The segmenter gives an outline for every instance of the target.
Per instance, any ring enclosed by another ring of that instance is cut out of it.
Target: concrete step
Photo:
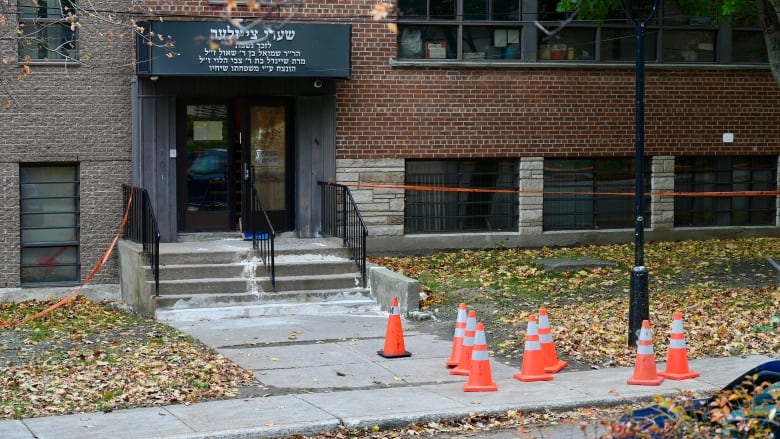
[[[170,308],[166,309],[158,308],[155,314],[155,319],[162,322],[189,322],[207,319],[211,320],[244,318],[285,315],[307,315],[356,313],[381,312],[375,301],[358,299],[351,300],[334,300],[319,302],[246,303],[235,306],[223,306],[184,308]]]
[[[213,278],[183,279],[159,281],[159,294],[166,296],[187,296],[207,294],[240,294],[257,291],[257,284],[254,280],[250,281],[246,278],[236,277],[230,278]],[[147,281],[147,283],[153,284],[153,281]]]
[[[178,309],[203,308],[207,308],[232,305],[235,306],[257,302],[258,294],[245,293],[210,293],[190,295],[184,295],[178,294],[174,295],[162,294],[154,298],[158,309],[169,309],[173,310]]]
[[[203,264],[165,265],[160,265],[160,282],[167,281],[186,279],[236,278],[254,276],[256,272],[257,264],[252,265],[240,262],[238,263],[214,264],[213,263]],[[148,281],[153,280],[153,275],[149,266],[143,267]]]
[[[182,250],[181,252],[161,252],[160,257],[160,265],[161,269],[166,266],[193,265],[206,263],[213,264],[237,264],[257,256],[255,251],[251,249],[238,249],[234,251],[217,251],[188,253]]]
[[[327,302],[347,300],[351,301],[358,300],[372,300],[368,288],[355,288],[349,289],[335,288],[331,289],[303,290],[280,292],[252,292],[230,293],[206,293],[189,295],[185,294],[161,294],[155,298],[159,307],[172,308],[203,307],[225,306],[237,303],[245,304],[252,302],[256,304],[285,303],[298,303]]]
[[[227,252],[221,251],[198,254],[178,253],[161,253],[160,258],[160,266],[190,265],[206,263],[215,264],[225,264],[238,263],[255,259],[259,259],[259,253],[255,250],[243,250],[245,251]],[[278,263],[289,262],[299,262],[299,263],[340,260],[350,260],[350,253],[348,249],[314,249],[308,253],[295,249],[293,250],[277,250],[275,253],[275,259]]]
[[[361,286],[361,280],[360,275],[356,272],[351,273],[309,275],[280,276],[276,276],[275,292],[283,292],[312,290],[329,289],[353,289]],[[261,283],[263,291],[270,291],[274,290],[271,286],[270,279],[264,278]]]
[[[338,289],[347,290],[362,286],[360,276],[356,273],[344,273],[340,274],[284,276],[277,276],[274,289],[268,275],[256,277],[206,278],[161,280],[159,284],[159,294],[167,296],[191,296],[205,294],[232,294],[266,292],[272,293],[279,292]],[[154,282],[150,280],[146,282],[151,286]]]
[[[352,260],[345,259],[331,260],[324,260],[317,262],[291,262],[282,258],[275,261],[275,273],[277,277],[284,277],[304,275],[335,275],[353,273],[357,273],[357,264]]]
[[[201,299],[173,301],[167,306],[160,306],[154,314],[157,321],[194,321],[204,319],[243,318],[271,315],[289,315],[364,312],[379,312],[379,307],[370,296],[370,292],[366,289],[349,291],[337,290],[313,292],[291,292],[275,295],[271,293],[265,293],[260,295],[244,294],[253,299],[235,302],[225,301],[234,298],[229,296],[215,297],[205,296]],[[170,300],[161,296],[157,300]]]
[[[268,276],[261,261],[255,260],[221,264],[210,263],[175,265],[160,265],[160,281],[184,279],[202,279],[223,278]],[[343,274],[353,272],[357,269],[354,261],[341,258],[335,259],[324,259],[317,261],[312,260],[299,262],[285,258],[278,258],[275,262],[275,271],[277,276],[316,275]],[[153,280],[150,266],[145,266],[146,280]]]
[[[158,313],[187,311],[196,315],[195,309],[203,309],[210,313],[216,308],[224,308],[226,314],[242,314],[245,307],[257,308],[254,313],[278,312],[295,312],[303,306],[307,308],[369,306],[376,305],[368,289],[362,287],[361,277],[348,249],[342,247],[342,240],[329,238],[305,239],[293,239],[289,237],[275,241],[275,287],[272,287],[270,278],[259,258],[259,254],[248,241],[226,238],[198,241],[194,235],[189,241],[161,245],[159,295],[155,300]],[[153,290],[151,267],[144,267],[147,290]]]
[[[350,289],[339,288],[329,289],[305,290],[278,292],[269,292],[259,293],[259,300],[263,303],[288,303],[292,304],[297,303],[305,303],[336,302],[343,303],[355,301],[363,302],[366,301],[373,301],[370,295],[370,290],[366,288],[358,287]]]
[[[184,244],[172,244],[160,247],[160,265],[187,265],[198,264],[207,262],[213,264],[225,264],[236,263],[258,257],[258,251],[249,244],[243,241],[230,241],[221,244],[191,242]],[[322,242],[316,241],[306,245],[280,245],[274,248],[275,259],[283,259],[305,261],[311,261],[333,259],[350,259],[349,249],[338,246],[331,242]]]

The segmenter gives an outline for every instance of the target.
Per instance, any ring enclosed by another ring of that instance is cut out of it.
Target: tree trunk
[[[768,56],[768,60],[772,74],[779,87],[780,85],[780,3],[776,0],[756,0],[765,40]],[[773,4],[777,1],[777,5]]]

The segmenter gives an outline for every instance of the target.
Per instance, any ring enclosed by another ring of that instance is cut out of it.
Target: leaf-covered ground
[[[463,302],[476,311],[478,320],[485,323],[488,342],[495,357],[502,362],[518,366],[521,362],[528,316],[545,306],[548,310],[558,355],[578,369],[634,365],[636,350],[627,345],[630,271],[634,264],[634,244],[564,248],[467,250],[412,257],[392,257],[371,258],[373,262],[419,280],[426,295],[422,305],[448,324],[441,328],[443,335],[451,330],[458,303]],[[683,312],[689,358],[716,357],[755,354],[780,355],[780,289],[775,287],[775,275],[764,256],[780,259],[780,238],[749,238],[734,240],[717,240],[647,243],[644,249],[644,261],[649,271],[650,320],[654,331],[654,350],[658,358],[665,358],[673,312]],[[562,272],[545,270],[540,259],[579,259],[596,259],[608,263],[601,267]]]
[[[243,388],[258,386],[252,375],[204,345],[170,327],[114,309],[110,305],[80,298],[41,319],[0,330],[0,419],[30,417],[197,401],[238,396]],[[374,262],[420,280],[428,297],[422,303],[440,319],[430,325],[444,337],[451,337],[458,302],[465,302],[485,325],[495,359],[520,367],[528,315],[543,306],[549,310],[558,356],[570,362],[570,369],[633,365],[635,350],[627,346],[628,283],[634,256],[633,244],[569,248],[470,250],[400,258],[372,258]],[[775,276],[763,255],[780,258],[780,238],[720,240],[646,244],[645,263],[649,268],[650,313],[655,332],[655,349],[658,359],[666,355],[665,337],[675,310],[684,314],[689,357],[694,358],[760,353],[777,356],[780,351],[780,289],[774,287]],[[546,258],[585,258],[601,259],[614,265],[559,273],[546,270],[537,261]],[[25,302],[20,304],[0,303],[0,321],[12,321],[46,308],[51,302]],[[495,424],[496,420],[477,418],[460,426],[443,423],[410,427],[412,436],[427,430],[467,430]],[[556,420],[584,418],[566,413],[551,414]],[[548,421],[525,414],[520,423]],[[596,420],[600,415],[588,412],[584,419]],[[354,433],[335,432],[331,438]]]
[[[94,303],[83,297],[78,298],[38,320],[0,330],[0,419],[37,417],[88,411],[109,411],[120,408],[195,402],[200,400],[235,396],[242,386],[255,384],[252,375],[197,341],[168,326],[110,308],[104,303]],[[44,309],[53,302],[0,303],[0,321],[14,321]]]

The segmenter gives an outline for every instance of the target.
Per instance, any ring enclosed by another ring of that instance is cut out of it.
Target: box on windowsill
[[[446,41],[431,41],[426,43],[426,58],[431,59],[446,59]]]

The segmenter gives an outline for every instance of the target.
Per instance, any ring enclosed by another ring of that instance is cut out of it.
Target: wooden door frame
[[[249,139],[251,139],[250,126],[250,109],[254,106],[283,106],[285,111],[285,200],[284,229],[276,232],[292,231],[296,228],[296,176],[295,119],[295,103],[294,99],[279,97],[252,97],[240,99],[242,111],[241,119],[241,136],[243,141],[240,146],[242,159],[242,179],[243,177],[243,169],[251,165],[251,147]],[[251,182],[243,181],[242,188],[242,199],[246,199],[245,195]]]
[[[227,201],[228,205],[227,222],[223,231],[227,232],[235,230],[236,218],[236,200],[234,191],[229,189],[235,187],[236,183],[234,177],[235,173],[234,164],[230,158],[234,156],[237,146],[237,139],[234,139],[235,121],[235,98],[206,98],[189,97],[178,99],[175,106],[176,110],[176,152],[177,156],[176,165],[176,189],[177,233],[198,233],[186,223],[188,202],[186,186],[187,166],[187,159],[186,140],[187,136],[186,117],[186,107],[193,105],[224,105],[226,109],[227,133],[228,165],[227,180],[226,184],[228,188]]]

